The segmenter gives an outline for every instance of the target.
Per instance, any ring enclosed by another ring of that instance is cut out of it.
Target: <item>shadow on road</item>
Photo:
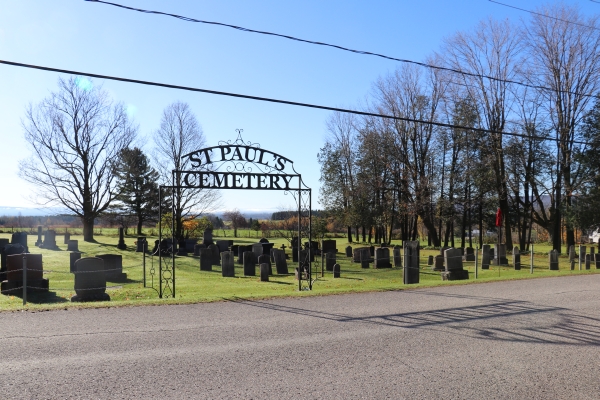
[[[392,314],[362,315],[351,315],[331,313],[325,311],[306,309],[275,304],[264,301],[233,298],[225,299],[239,304],[309,317],[323,319],[343,323],[366,323],[406,329],[439,329],[441,334],[456,334],[461,336],[488,340],[548,344],[561,344],[585,346],[600,346],[600,319],[575,313],[571,309],[538,305],[530,302],[473,296],[448,295],[452,297],[461,297],[485,302],[482,304],[461,307],[441,308],[433,310]],[[423,293],[420,294],[439,296],[445,294]]]

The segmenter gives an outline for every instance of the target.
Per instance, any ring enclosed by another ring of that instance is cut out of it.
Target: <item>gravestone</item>
[[[78,240],[69,240],[67,246],[67,251],[75,252],[79,252],[78,247]]]
[[[39,225],[38,228],[38,234],[37,232],[38,237],[36,243],[35,241],[35,246],[36,246],[40,247],[43,243],[42,237],[42,233],[43,229],[41,225]]]
[[[364,247],[359,249],[359,261],[361,264],[361,268],[369,268],[369,264],[371,261],[370,249],[368,247]]]
[[[124,229],[125,228],[121,227],[119,229],[119,239],[118,243],[117,248],[121,250],[126,250],[127,247],[124,240]]]
[[[393,251],[393,257],[394,267],[397,268],[401,268],[402,266],[402,256],[401,247],[399,246],[394,246]]]
[[[238,252],[239,245],[235,245],[231,244],[230,247],[230,251],[233,252],[234,256],[237,256]]]
[[[3,294],[12,294],[21,295],[23,291],[23,259],[26,259],[27,292],[47,292],[49,287],[49,280],[43,278],[43,266],[41,254],[32,254],[24,253],[22,254],[8,254],[6,257],[6,269],[5,278],[0,285],[0,289]],[[11,246],[17,246],[23,249],[19,243]]]
[[[575,260],[577,256],[575,251],[575,247],[574,245],[570,245],[568,251],[569,261],[574,260]]]
[[[374,246],[370,246],[368,247],[369,251],[370,257],[374,257],[375,249],[375,247]]]
[[[197,244],[195,245],[194,246],[194,256],[200,256],[200,250],[202,249],[206,249],[206,246],[203,244]]]
[[[558,252],[555,250],[553,250],[549,252],[549,269],[552,270],[559,270],[558,256]]]
[[[268,282],[269,280],[269,265],[265,263],[259,264],[260,266],[260,281],[263,282]]]
[[[185,244],[186,252],[189,253],[193,253],[194,251],[195,245],[197,244],[198,240],[196,239],[190,238],[192,239],[185,239]]]
[[[340,265],[336,263],[333,267],[333,278],[340,278],[341,270],[341,269]]]
[[[496,244],[495,243],[493,264],[496,265],[506,265],[508,264],[508,260],[506,256],[506,244]]]
[[[579,248],[579,262],[583,264],[585,262],[585,258],[587,251],[587,247],[583,245],[580,245]]]
[[[595,265],[596,269],[600,269],[600,253],[596,253],[595,256]]]
[[[445,250],[452,248],[447,246],[442,246],[440,249],[440,253],[439,255],[443,257],[444,257],[444,254]]]
[[[475,257],[474,250],[472,247],[466,247],[465,249],[465,253],[463,257],[464,259],[464,261],[468,262],[475,261]]]
[[[322,242],[321,251],[326,254],[331,251],[337,253],[337,244],[336,240],[322,240]]]
[[[231,251],[224,251],[226,252],[221,253],[221,258],[222,276],[225,277],[235,277],[234,258],[234,253]]]
[[[96,258],[99,258],[105,261],[103,262],[106,280],[114,282],[123,282],[127,280],[127,274],[122,271],[122,256],[115,254],[104,254],[100,255],[96,255]]]
[[[70,233],[66,232],[65,231],[63,244],[68,244],[71,236]]]
[[[27,233],[23,232],[17,232],[12,234],[11,243],[12,244],[20,244],[25,250],[25,252],[29,252],[27,243],[28,237]]]
[[[109,301],[110,297],[106,292],[106,279],[104,263],[103,259],[91,257],[83,258],[76,261],[74,267],[75,270],[74,287],[76,295],[71,298],[71,302],[100,301]]]
[[[403,272],[403,280],[404,284],[414,284],[419,283],[419,250],[419,241],[404,241],[404,250],[405,266]]]
[[[429,266],[433,266],[434,264],[434,256],[429,254],[428,259],[427,265]]]
[[[268,271],[269,275],[273,275],[272,266],[271,261],[269,256],[263,254],[258,257],[258,264],[267,264],[268,266]]]
[[[239,264],[243,264],[243,255],[246,250],[246,246],[241,246],[241,245],[238,247],[238,251],[237,256],[238,254],[237,263]]]
[[[207,247],[212,251],[212,265],[220,265],[220,255],[219,248],[214,244],[212,244]]]
[[[7,256],[25,253],[25,249],[22,245],[18,244],[10,244],[4,243],[0,252],[0,282],[6,279],[5,275],[7,270]]]
[[[482,258],[481,269],[484,270],[488,270],[490,265],[490,257],[491,259],[490,251],[490,245],[485,243],[482,247]]]
[[[346,257],[352,257],[353,253],[352,252],[352,248],[351,246],[347,246],[345,250],[345,253]]]
[[[79,252],[72,252],[69,254],[70,258],[70,272],[73,273],[75,272],[75,262],[80,259],[81,259],[81,253]]]
[[[355,247],[353,250],[353,258],[352,262],[357,263],[361,263],[362,257],[362,253],[361,253],[365,247]],[[367,250],[369,249],[367,248],[366,248]]]
[[[187,256],[188,254],[186,244],[186,242],[184,238],[180,238],[178,241],[177,252],[176,254],[179,256]]]
[[[325,253],[326,263],[326,271],[334,272],[333,271],[333,267],[336,263],[336,255],[335,251],[332,251]]]
[[[217,242],[216,240],[216,245],[219,249],[220,252],[228,251],[229,249],[229,240],[218,240]]]
[[[267,239],[263,237],[263,239],[262,237],[259,241],[259,243],[269,243],[268,239]]]
[[[444,263],[444,256],[438,255],[435,257],[435,261],[432,270],[435,271],[443,271],[445,270]]]
[[[389,248],[381,247],[375,249],[375,251],[374,268],[378,269],[383,268],[391,268],[391,266],[389,254]]]
[[[270,252],[273,247],[274,247],[275,243],[271,243],[267,242],[265,243],[261,243],[263,250],[262,254],[265,255],[270,255]]]
[[[445,270],[442,274],[442,279],[450,281],[455,280],[468,280],[468,271],[463,269],[463,255],[461,249],[456,249],[452,248],[445,251],[444,258]]]
[[[138,237],[136,243],[136,252],[144,252],[148,250],[148,243],[146,237]]]
[[[521,268],[521,260],[519,247],[515,246],[513,249],[513,265],[515,270],[520,270]]]
[[[254,252],[250,251],[245,251],[243,255],[243,265],[244,275],[247,276],[255,276],[255,272],[256,258]]]
[[[206,229],[203,233],[203,240],[202,244],[203,244],[208,247],[209,245],[213,244],[213,233],[212,229]]]
[[[252,251],[254,254],[256,259],[258,259],[259,256],[263,254],[263,248],[261,243],[257,243],[252,245]]]
[[[569,261],[570,263],[570,270],[573,270],[571,271],[575,270],[575,260],[571,260]]]
[[[282,274],[288,274],[288,268],[284,250],[273,249],[273,255],[274,261],[276,268],[277,274],[281,275]]]
[[[292,260],[294,263],[298,262],[298,254],[299,250],[298,247],[292,247]]]
[[[213,253],[211,249],[207,248],[203,248],[199,250],[200,262],[200,270],[203,271],[212,271],[213,257]]]
[[[585,269],[588,270],[590,269],[591,260],[591,256],[590,254],[586,254],[585,257]]]

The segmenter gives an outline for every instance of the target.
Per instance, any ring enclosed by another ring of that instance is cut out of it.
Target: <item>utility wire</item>
[[[559,141],[558,139],[545,136],[527,135],[511,132],[494,131],[489,129],[470,127],[439,122],[420,120],[390,115],[320,105],[277,99],[235,93],[218,91],[163,83],[97,74],[86,72],[54,68],[3,60],[0,60],[0,64],[46,71],[62,73],[131,83],[197,92],[232,97],[304,107],[374,117],[401,121],[415,123],[427,124],[441,127],[468,130],[476,132],[503,135],[545,141]],[[573,141],[572,143],[576,144],[589,145],[587,142]]]
[[[175,14],[157,11],[135,8],[115,3],[99,0],[85,0],[85,1],[105,4],[125,9],[144,13],[168,16],[186,21],[213,25],[227,27],[246,32],[268,35],[310,44],[330,47],[358,54],[374,56],[390,60],[438,70],[451,72],[478,78],[484,78],[499,82],[514,84],[530,88],[549,91],[554,91],[554,89],[545,86],[529,84],[524,82],[498,78],[490,76],[463,71],[447,67],[443,67],[411,60],[397,58],[377,53],[366,51],[352,49],[333,44],[303,39],[287,35],[265,31],[256,30],[233,25],[219,22],[200,20]],[[561,93],[565,93],[584,96],[587,97],[600,98],[599,96],[592,94],[585,94],[568,91],[561,91]]]
[[[583,24],[577,22],[566,20],[559,18],[540,13],[518,7],[503,3],[493,0],[487,0],[490,2],[510,8],[536,15],[555,20],[567,23],[576,25],[587,28],[596,30],[600,30],[600,28]],[[598,1],[590,0],[593,1],[598,3]]]

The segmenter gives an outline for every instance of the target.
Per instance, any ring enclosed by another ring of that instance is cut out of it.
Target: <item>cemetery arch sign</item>
[[[274,152],[262,149],[258,143],[246,142],[240,137],[243,130],[237,129],[238,135],[236,140],[220,141],[218,145],[197,150],[182,156],[189,168],[172,171],[172,186],[161,186],[160,192],[164,189],[171,189],[173,194],[177,189],[224,189],[282,191],[293,196],[297,207],[298,226],[297,231],[298,245],[295,249],[298,253],[298,290],[312,290],[311,242],[312,238],[312,190],[303,182],[302,177],[294,168],[293,161]],[[159,246],[159,297],[175,297],[175,251],[171,248],[170,260],[161,256],[161,246]],[[171,226],[171,238],[173,246],[177,242],[174,236],[174,226]],[[307,241],[306,251],[302,251],[303,238]],[[162,244],[162,230],[159,226],[159,239]],[[164,213],[160,208],[159,225]],[[171,214],[175,215],[174,204]]]

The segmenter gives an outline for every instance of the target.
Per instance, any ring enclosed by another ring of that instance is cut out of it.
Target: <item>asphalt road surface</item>
[[[0,399],[34,398],[189,399],[241,398],[246,399],[401,399],[493,399],[600,399],[600,275],[591,275],[364,294],[256,301],[231,300],[219,303],[177,306],[136,307],[111,309],[0,313]]]

